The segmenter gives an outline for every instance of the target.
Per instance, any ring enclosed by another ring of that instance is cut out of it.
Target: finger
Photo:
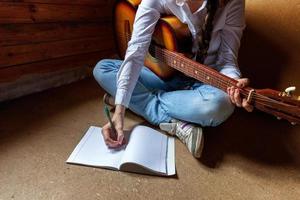
[[[122,129],[118,129],[117,132],[118,135],[117,140],[120,145],[123,143],[124,135],[123,130]]]
[[[230,95],[230,87],[227,87],[227,94]]]
[[[117,142],[119,141],[112,140],[111,138],[107,138],[105,141],[106,145],[110,148],[117,148],[121,145]]]
[[[242,105],[241,99],[240,96],[239,89],[235,89],[234,92],[234,96],[235,102],[238,107],[241,107]]]
[[[114,140],[115,141],[117,141],[118,136],[116,130],[112,128],[109,128],[110,138]]]
[[[126,138],[124,136],[123,140],[122,145],[126,144],[127,142]]]
[[[112,131],[109,127],[105,126],[104,128],[103,126],[102,133],[104,140],[105,144],[109,147],[116,147],[118,146],[118,142],[112,139],[111,136],[111,131]]]
[[[108,132],[104,132],[103,135],[104,141],[107,146],[112,147],[117,146],[115,145],[119,143],[118,142],[114,140],[110,137],[110,133]]]
[[[112,128],[110,123],[108,123],[102,128],[109,138],[110,138],[114,141],[117,141],[117,134],[114,127],[113,126]]]
[[[243,99],[242,104],[242,106],[246,111],[251,112],[253,111],[254,107],[248,103],[247,99]]]
[[[231,87],[229,92],[230,94],[229,95],[232,103],[235,104],[234,97],[234,87]]]
[[[243,79],[239,79],[237,85],[237,87],[242,88],[248,85],[249,85],[249,79],[247,78],[241,78]]]

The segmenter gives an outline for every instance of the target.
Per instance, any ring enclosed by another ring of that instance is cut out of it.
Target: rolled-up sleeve
[[[160,17],[161,9],[162,6],[160,5],[159,1],[147,0],[143,0],[139,6],[136,15],[134,23],[132,36],[128,46],[124,60],[121,66],[117,75],[117,90],[115,100],[115,104],[121,104],[128,107],[133,90],[137,82],[141,69],[144,64],[144,60],[150,44],[153,32],[154,32],[155,26]]]
[[[226,13],[226,18],[224,27],[221,31],[221,43],[220,48],[218,54],[217,65],[219,69],[220,73],[236,79],[241,77],[241,73],[239,69],[237,61],[241,38],[245,27],[245,0],[231,0],[225,8],[228,9]]]

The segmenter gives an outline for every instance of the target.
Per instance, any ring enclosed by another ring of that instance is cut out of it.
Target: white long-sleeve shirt
[[[142,1],[138,8],[135,19],[133,29],[131,40],[129,41],[128,46],[124,60],[119,70],[117,77],[117,90],[115,100],[115,104],[121,104],[128,107],[131,96],[138,79],[141,69],[144,64],[145,55],[147,53],[156,24],[159,19],[161,14],[174,14],[182,22],[188,25],[190,31],[193,38],[195,39],[198,33],[206,15],[206,0],[196,12],[192,13],[189,7],[186,3],[180,4],[176,3],[176,0],[142,0]],[[243,30],[245,27],[245,16],[244,12],[245,8],[245,0],[232,0],[227,3],[225,7],[218,9],[213,22],[214,27],[207,55],[205,59],[204,64],[208,65],[221,73],[233,78],[238,78],[242,76],[237,65],[238,50],[239,50]],[[197,42],[194,42],[194,48],[197,48]]]

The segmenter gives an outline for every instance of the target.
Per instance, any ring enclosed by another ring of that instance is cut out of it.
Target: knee
[[[98,75],[103,73],[103,72],[105,73],[110,67],[110,60],[108,59],[102,59],[104,60],[100,60],[96,65],[93,70],[93,73],[94,77],[98,76]]]
[[[119,66],[118,64],[122,62],[118,60],[108,59],[102,59],[104,60],[100,60],[96,65],[93,70],[93,75],[95,79],[99,82],[101,82],[102,78],[111,72],[114,71],[118,71]]]
[[[205,119],[206,119],[203,125],[204,126],[217,126],[224,122],[224,121],[230,117],[234,110],[234,106],[230,101],[229,97],[224,93],[213,100],[204,108],[204,116],[206,116]]]
[[[104,68],[105,70],[106,63],[106,59],[102,59],[104,60],[100,60],[96,65],[93,70],[93,76],[96,78],[94,79],[98,79],[99,75],[100,77]]]

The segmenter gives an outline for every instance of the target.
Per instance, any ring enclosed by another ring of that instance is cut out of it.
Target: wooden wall
[[[0,0],[0,101],[12,98],[51,87],[54,80],[55,86],[74,81],[87,75],[93,66],[102,58],[113,54],[114,46],[112,35],[112,1],[108,0]],[[73,72],[73,76],[69,74],[69,80],[64,79],[64,74]],[[43,76],[47,76],[48,82],[42,79]],[[18,88],[22,86],[22,90],[12,91]],[[32,82],[26,88],[27,81]],[[34,83],[37,79],[43,82]],[[58,75],[62,77],[57,79]],[[52,76],[53,80],[49,82]]]

